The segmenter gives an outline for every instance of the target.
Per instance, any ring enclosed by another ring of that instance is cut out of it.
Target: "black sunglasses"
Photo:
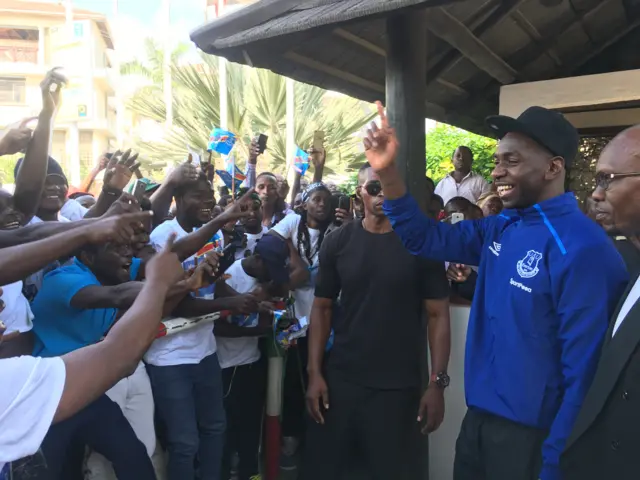
[[[595,182],[596,186],[602,188],[603,190],[607,190],[612,182],[617,179],[624,178],[632,177],[636,177],[640,176],[640,172],[622,173],[601,173],[596,174],[595,178]]]
[[[365,189],[370,196],[378,196],[382,191],[382,186],[380,182],[381,181],[372,181],[364,186]]]

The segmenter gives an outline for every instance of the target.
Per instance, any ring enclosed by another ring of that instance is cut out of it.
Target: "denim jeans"
[[[220,367],[216,353],[205,358],[198,364],[190,364],[170,366],[147,366],[158,414],[166,429],[169,459],[168,466],[168,480],[195,480],[194,462],[197,454],[199,462],[199,480],[220,480],[221,472],[221,464],[225,438],[226,418],[223,403],[223,391]]]
[[[45,462],[25,462],[23,466],[14,467],[14,478],[21,480],[49,480],[81,478],[84,445],[88,445],[111,461],[117,478],[121,480],[155,480],[156,476],[151,461],[143,444],[138,439],[118,406],[104,394],[95,401],[68,419],[51,426],[41,446]],[[70,465],[68,461],[71,457]]]

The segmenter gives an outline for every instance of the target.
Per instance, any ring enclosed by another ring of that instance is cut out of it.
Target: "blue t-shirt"
[[[76,258],[73,264],[56,269],[45,276],[40,291],[31,306],[34,316],[34,324],[33,331],[35,335],[34,356],[49,357],[60,356],[99,341],[114,323],[117,312],[116,308],[78,309],[71,306],[71,300],[79,291],[88,286],[101,284],[89,268]],[[131,281],[136,278],[142,261],[138,258],[133,258],[130,270]]]

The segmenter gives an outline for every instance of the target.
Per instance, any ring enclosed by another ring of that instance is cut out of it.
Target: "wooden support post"
[[[388,41],[386,61],[386,107],[390,124],[395,128],[400,144],[400,150],[398,158],[398,166],[407,184],[409,192],[422,204],[426,206],[426,197],[425,122],[426,101],[425,96],[426,61],[426,30],[423,12],[413,11],[407,13],[389,17],[387,21],[387,33]]]
[[[412,11],[407,13],[389,17],[387,21],[386,92],[387,115],[390,123],[396,131],[400,145],[398,160],[398,166],[406,182],[409,191],[425,210],[427,205],[425,144],[426,80],[426,46],[427,39],[424,12]],[[422,472],[421,479],[429,480],[429,463],[428,438],[424,436],[420,447]],[[427,355],[423,356],[423,378],[428,378],[428,368]]]

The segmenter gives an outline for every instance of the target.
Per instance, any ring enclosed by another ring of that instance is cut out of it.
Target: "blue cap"
[[[289,280],[288,264],[289,250],[285,241],[277,236],[272,234],[267,234],[257,241],[254,252],[260,256],[266,265],[271,280],[278,284],[286,284]]]

